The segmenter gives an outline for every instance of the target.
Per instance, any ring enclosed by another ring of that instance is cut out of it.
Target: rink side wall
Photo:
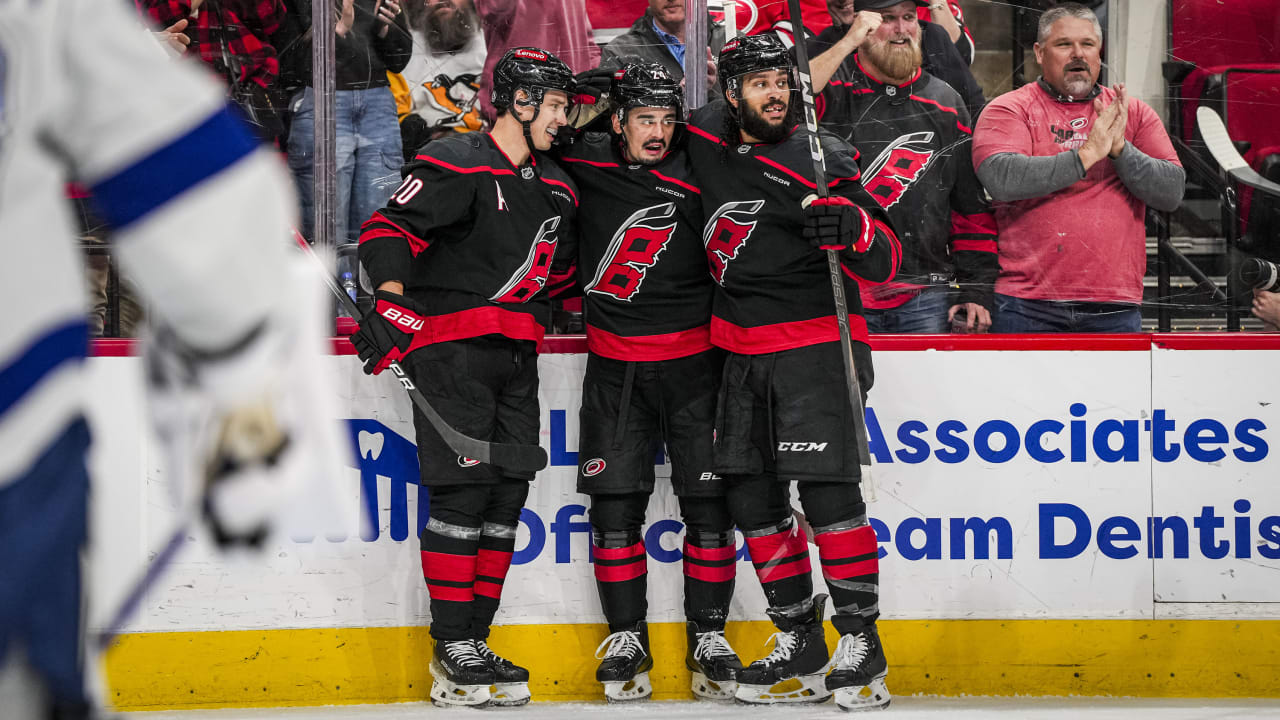
[[[1280,458],[1280,336],[1129,335],[1115,336],[876,338],[876,382],[867,409],[879,500],[868,508],[881,547],[881,631],[890,661],[889,685],[894,694],[1109,695],[1165,697],[1280,697]],[[346,342],[337,341],[332,361],[357,460],[348,469],[350,500],[371,519],[338,536],[289,538],[254,559],[220,557],[197,526],[104,660],[108,696],[120,710],[409,701],[427,698],[430,620],[416,542],[428,508],[420,497],[409,402],[391,377],[364,377]],[[585,497],[576,493],[577,414],[585,356],[581,339],[552,339],[541,357],[542,442],[552,461],[533,484],[492,645],[532,670],[535,700],[579,700],[599,698],[593,654],[606,632],[593,584]],[[172,491],[140,400],[141,366],[127,341],[102,341],[88,364],[95,437],[91,628],[100,629],[175,526]],[[662,454],[645,536],[650,562],[649,602],[656,697],[689,698],[681,608],[680,521]],[[745,552],[739,552],[739,583],[727,635],[746,662],[767,653],[763,600]]]

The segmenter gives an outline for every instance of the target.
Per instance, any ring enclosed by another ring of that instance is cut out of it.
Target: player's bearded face
[[[769,70],[746,75],[741,79],[738,103],[741,127],[744,134],[760,142],[775,143],[785,138],[788,131],[787,123],[791,91],[789,73],[785,70]]]
[[[627,112],[625,125],[619,125],[616,117],[614,120],[615,130],[620,130],[623,140],[624,155],[629,162],[648,165],[657,163],[665,156],[671,144],[675,131],[677,118],[674,110],[670,108],[652,107],[636,107]]]
[[[890,79],[904,82],[911,77],[922,64],[922,54],[919,33],[919,26],[912,12],[910,23],[890,22],[886,20],[863,48],[868,60],[881,72]]]

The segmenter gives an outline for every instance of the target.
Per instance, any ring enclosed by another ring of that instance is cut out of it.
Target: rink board
[[[878,339],[868,422],[880,499],[868,509],[881,546],[882,607],[895,691],[900,693],[1099,694],[1170,696],[1277,696],[1280,690],[1280,487],[1273,449],[1280,440],[1279,340],[1272,338],[1206,338],[1138,335],[1103,338],[1056,337],[1017,346],[1002,338]],[[337,355],[340,391],[361,461],[349,470],[351,502],[377,509],[377,527],[352,527],[347,537],[282,543],[254,563],[219,558],[199,530],[191,534],[167,576],[148,597],[107,664],[116,701],[125,708],[361,702],[426,697],[429,616],[416,539],[427,509],[419,501],[408,399],[389,377],[365,378],[353,356]],[[534,693],[547,700],[595,697],[592,654],[605,633],[592,579],[585,497],[576,493],[578,388],[586,358],[576,352],[542,355],[542,442],[552,461],[535,482],[522,522],[494,642],[535,669]],[[134,392],[141,378],[136,357],[93,359],[97,483],[93,580],[103,599],[91,615],[98,625],[173,525],[169,488]],[[650,619],[655,625],[658,693],[677,698],[687,691],[680,620],[680,524],[669,486],[661,481],[649,509]],[[764,654],[763,600],[749,562],[741,555],[730,633],[745,660]],[[658,477],[669,477],[670,467],[659,456]]]

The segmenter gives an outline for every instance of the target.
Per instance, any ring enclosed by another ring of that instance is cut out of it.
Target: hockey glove
[[[804,215],[803,237],[815,248],[823,251],[852,249],[855,253],[865,253],[871,246],[876,232],[870,214],[847,198],[839,196],[821,198],[811,194],[803,201]]]
[[[375,294],[375,305],[362,319],[356,332],[351,335],[350,339],[364,365],[364,373],[372,375],[379,374],[393,362],[399,362],[409,351],[416,334],[422,331],[426,326],[425,312],[413,301],[399,294],[379,290]]]
[[[575,104],[602,104],[609,94],[613,78],[616,68],[598,67],[580,73],[575,76],[576,87],[576,95],[573,99]]]

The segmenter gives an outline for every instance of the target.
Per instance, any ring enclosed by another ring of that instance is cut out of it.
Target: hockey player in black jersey
[[[664,443],[672,463],[672,482],[686,527],[684,547],[684,587],[689,667],[697,697],[732,700],[741,663],[723,636],[737,568],[733,526],[724,498],[724,481],[711,471],[712,428],[723,353],[711,345],[709,327],[713,289],[700,239],[702,212],[700,193],[679,137],[685,121],[680,84],[656,63],[634,63],[615,71],[610,92],[612,133],[585,133],[560,159],[581,190],[579,264],[585,299],[585,319],[589,352],[580,418],[578,490],[590,495],[596,582],[611,634],[600,645],[604,655],[596,675],[610,701],[642,699],[652,694],[647,672],[653,667],[646,624],[646,554],[641,532],[648,500],[653,489],[655,448]]]
[[[870,332],[911,333],[985,332],[990,325],[994,283],[998,273],[996,223],[972,164],[972,125],[966,107],[955,89],[921,69],[921,27],[916,18],[916,7],[928,4],[922,0],[858,0],[859,17],[878,13],[882,21],[860,44],[844,40],[813,60],[813,78],[822,125],[857,148],[865,187],[888,212],[903,244],[903,264],[891,283],[861,289]]]
[[[576,86],[569,68],[551,53],[535,48],[513,48],[493,68],[492,101],[500,112],[492,132],[460,135],[429,143],[406,168],[405,180],[386,205],[364,224],[358,254],[376,289],[376,302],[352,338],[368,373],[378,373],[391,361],[400,361],[431,404],[450,425],[465,434],[484,440],[537,445],[540,422],[536,349],[549,321],[548,288],[573,266],[577,191],[572,180],[544,153],[566,120],[566,110]],[[434,645],[432,699],[444,705],[520,704],[529,701],[528,672],[494,653],[486,643],[515,545],[517,523],[534,474],[490,465],[453,453],[416,407],[414,417],[422,480],[430,499],[429,521],[421,535],[422,567],[429,594]]]
[[[808,147],[808,131],[796,122],[795,67],[786,48],[772,35],[758,35],[726,42],[718,62],[727,100],[701,109],[692,116],[690,150],[707,218],[702,240],[718,287],[713,304],[711,342],[729,351],[720,392],[713,469],[725,478],[731,514],[744,535],[777,629],[772,653],[739,672],[738,700],[756,703],[822,701],[834,692],[843,707],[882,706],[890,700],[883,680],[888,670],[875,625],[878,614],[878,547],[859,489],[861,459],[855,443],[852,403],[848,395],[826,259],[826,249],[838,249],[843,267],[856,362],[863,389],[870,388],[874,375],[856,288],[892,279],[902,250],[883,210],[860,183],[853,150],[836,137],[823,133],[820,139],[826,158],[827,177],[815,179]],[[795,481],[836,611],[831,621],[842,637],[830,664],[821,626],[826,595],[813,596],[809,549],[790,507],[790,484]],[[828,184],[830,198],[803,204],[818,181]],[[776,684],[798,678],[801,689],[775,688]]]

